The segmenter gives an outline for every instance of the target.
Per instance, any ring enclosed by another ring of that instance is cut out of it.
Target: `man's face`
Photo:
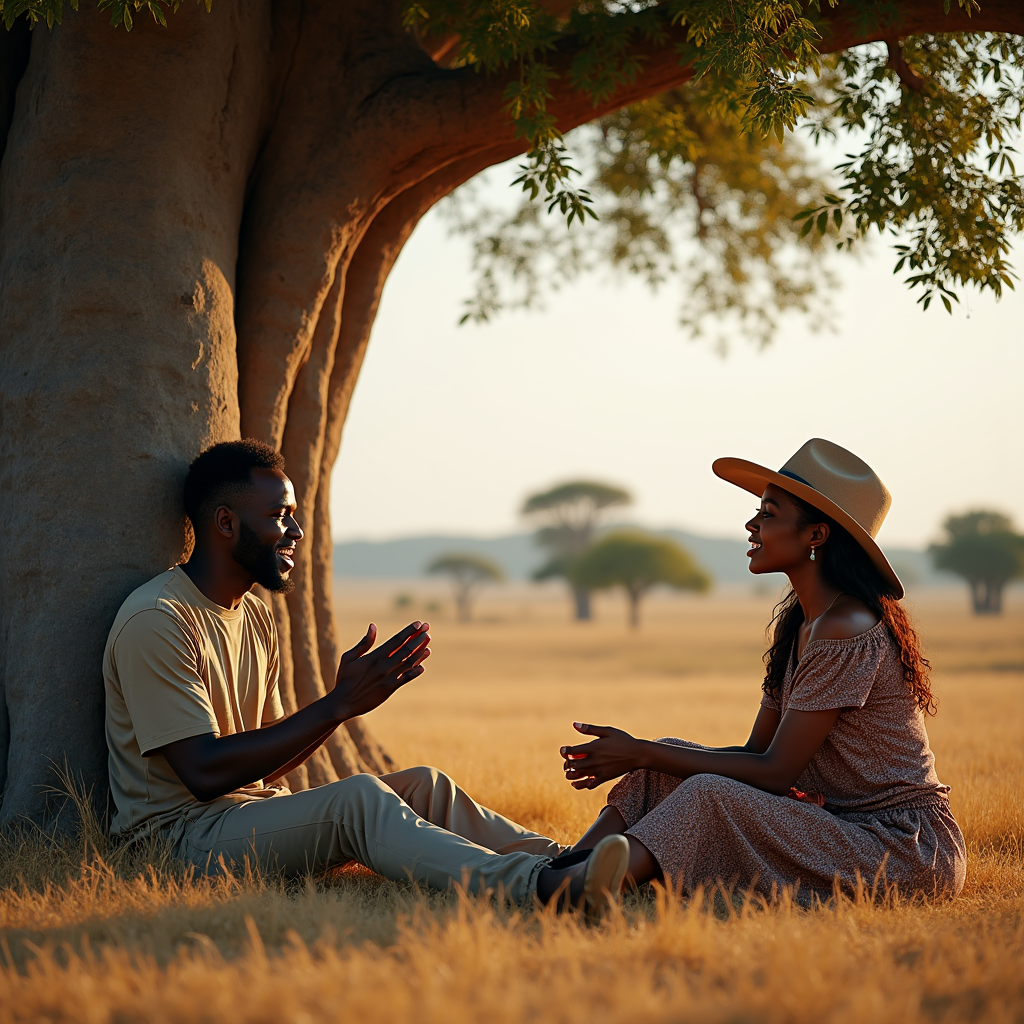
[[[257,469],[252,472],[253,486],[236,508],[240,521],[239,536],[232,553],[235,562],[253,577],[254,581],[272,592],[287,593],[295,586],[289,575],[294,566],[295,545],[304,535],[295,518],[297,509],[292,482],[279,470]]]

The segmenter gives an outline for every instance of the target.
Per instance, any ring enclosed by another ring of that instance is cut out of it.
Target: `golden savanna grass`
[[[846,902],[807,912],[784,901],[768,908],[736,899],[682,902],[657,892],[630,899],[607,926],[589,933],[573,919],[506,909],[485,900],[422,894],[357,871],[298,883],[254,876],[189,882],[156,849],[134,864],[74,842],[46,852],[35,838],[4,846],[0,863],[0,1021],[486,1021],[862,1021],[1023,1021],[1024,1011],[1024,604],[1017,595],[1002,619],[973,619],[958,595],[919,596],[914,608],[935,668],[941,708],[930,728],[941,777],[953,786],[953,803],[971,850],[967,888],[952,904]],[[564,601],[512,589],[483,601],[478,622],[465,626],[432,616],[435,653],[426,676],[373,715],[376,730],[403,764],[434,763],[488,804],[562,840],[575,837],[602,805],[601,793],[577,794],[562,781],[557,747],[570,738],[572,719],[614,724],[645,736],[682,735],[713,744],[745,739],[759,696],[759,661],[770,598],[667,598],[651,601],[643,631],[633,636],[625,629],[623,608],[609,600],[588,627],[568,623]],[[342,630],[354,639],[372,616],[386,629],[399,626],[388,589],[348,586],[338,593]]]

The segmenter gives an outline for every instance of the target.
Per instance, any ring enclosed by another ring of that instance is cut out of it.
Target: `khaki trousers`
[[[206,873],[218,871],[220,862],[239,864],[247,860],[296,875],[355,861],[392,880],[408,880],[441,890],[463,882],[471,893],[502,889],[509,900],[522,903],[535,891],[537,874],[563,847],[552,840],[528,830],[477,803],[442,772],[430,767],[418,767],[382,776],[358,775],[307,791],[246,801],[204,813],[190,812],[172,831],[177,854]]]

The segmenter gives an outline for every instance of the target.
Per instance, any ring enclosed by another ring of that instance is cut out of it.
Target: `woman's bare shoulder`
[[[810,632],[809,640],[850,639],[865,633],[879,622],[879,617],[861,600],[851,595],[843,594],[836,601],[829,610],[815,621]]]

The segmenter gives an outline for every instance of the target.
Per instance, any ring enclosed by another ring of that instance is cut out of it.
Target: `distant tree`
[[[639,627],[639,606],[641,598],[655,585],[664,584],[679,589],[705,592],[712,581],[685,549],[672,540],[633,530],[612,532],[596,542],[573,566],[573,580],[578,586],[592,590],[620,586],[626,590],[630,603],[630,623],[633,628]]]
[[[948,571],[960,576],[969,583],[974,614],[1000,614],[1002,610],[1002,595],[1005,585],[1013,579],[1024,575],[1024,536],[1016,533],[1009,517],[993,511],[978,510],[957,516],[949,516],[943,525],[947,536],[945,543],[932,545],[929,549],[937,569]]]
[[[573,583],[572,567],[591,545],[603,511],[613,507],[632,504],[632,495],[624,489],[592,481],[571,481],[528,497],[522,508],[522,515],[546,522],[536,533],[537,542],[549,552],[549,561],[533,574],[535,580],[559,577],[566,578],[572,587],[577,620],[589,620],[591,616],[590,594],[588,589]]]
[[[478,588],[485,582],[504,580],[504,571],[500,566],[488,559],[475,553],[464,553],[455,552],[438,556],[427,568],[427,574],[446,574],[452,579],[458,616],[461,621],[471,621],[472,601]]]

